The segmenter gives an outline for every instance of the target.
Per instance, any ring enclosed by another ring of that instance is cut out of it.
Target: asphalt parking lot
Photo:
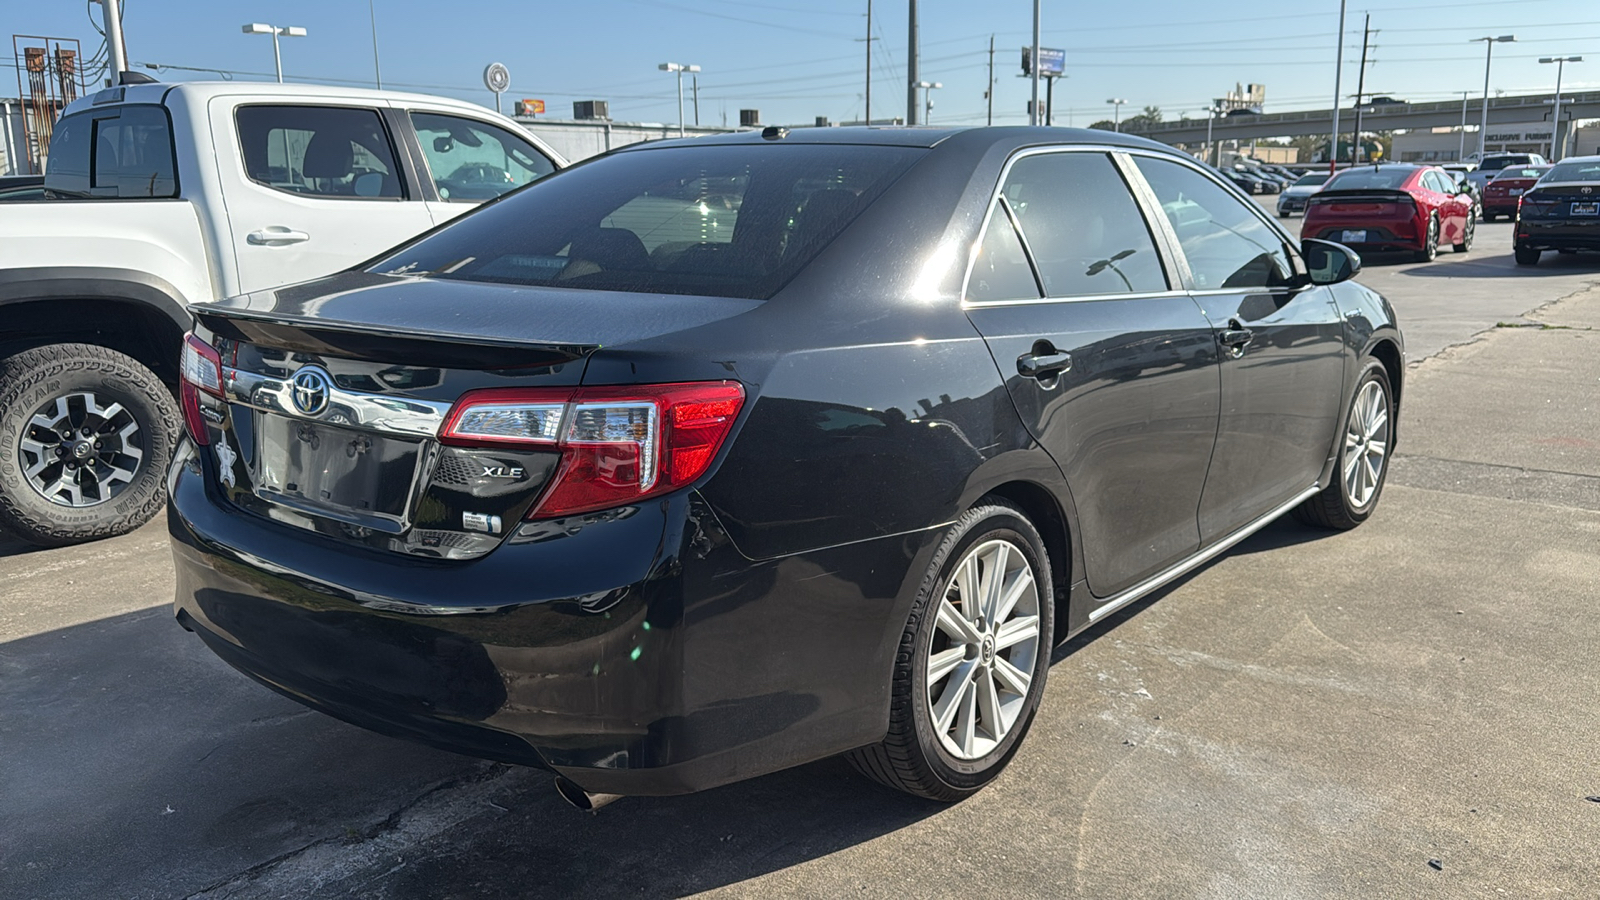
[[[37,551],[0,536],[0,895],[32,898],[673,896],[703,892],[733,896],[1434,897],[1595,896],[1600,863],[1600,739],[1593,659],[1600,627],[1600,257],[1547,257],[1533,270],[1513,266],[1509,223],[1480,224],[1474,251],[1423,265],[1373,258],[1359,279],[1388,295],[1406,330],[1410,363],[1398,450],[1381,508],[1364,527],[1336,536],[1281,521],[1200,571],[1058,650],[1042,710],[1025,747],[996,785],[956,807],[914,800],[872,786],[835,759],[689,797],[623,800],[592,816],[567,808],[542,772],[493,765],[377,736],[303,709],[236,674],[172,621],[165,523],[91,546]]]

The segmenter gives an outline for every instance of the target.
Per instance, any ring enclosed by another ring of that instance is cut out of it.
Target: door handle
[[[296,230],[283,226],[270,226],[248,233],[246,237],[248,243],[256,245],[290,244],[304,242],[310,240],[310,235],[305,232]]]
[[[1216,334],[1216,342],[1229,349],[1230,355],[1236,359],[1245,355],[1245,349],[1250,343],[1251,333],[1250,328],[1243,327],[1236,321],[1227,323],[1230,327],[1224,328]]]
[[[1017,370],[1020,375],[1041,380],[1052,378],[1071,369],[1072,363],[1071,353],[1057,351],[1046,343],[1044,347],[1035,346],[1034,351],[1017,357]]]

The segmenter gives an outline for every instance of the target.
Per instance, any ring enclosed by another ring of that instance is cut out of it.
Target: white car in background
[[[1277,211],[1280,217],[1287,218],[1294,213],[1304,213],[1309,196],[1319,192],[1332,175],[1327,172],[1312,172],[1301,176],[1295,181],[1284,189],[1277,202]]]

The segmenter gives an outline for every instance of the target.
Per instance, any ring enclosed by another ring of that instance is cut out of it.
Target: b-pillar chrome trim
[[[1101,603],[1089,613],[1089,621],[1093,622],[1121,607],[1148,594],[1220,555],[1322,490],[1321,486],[1313,485],[1283,504],[1244,526],[1210,547],[1129,588]]]

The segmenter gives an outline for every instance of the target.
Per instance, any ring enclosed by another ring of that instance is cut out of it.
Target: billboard
[[[1043,77],[1052,77],[1061,76],[1064,72],[1065,58],[1065,49],[1039,47],[1040,69],[1039,74]],[[1032,47],[1023,47],[1021,51],[1021,66],[1023,75],[1031,75]]]
[[[541,99],[523,99],[517,103],[517,115],[534,116],[545,113],[545,102]]]

